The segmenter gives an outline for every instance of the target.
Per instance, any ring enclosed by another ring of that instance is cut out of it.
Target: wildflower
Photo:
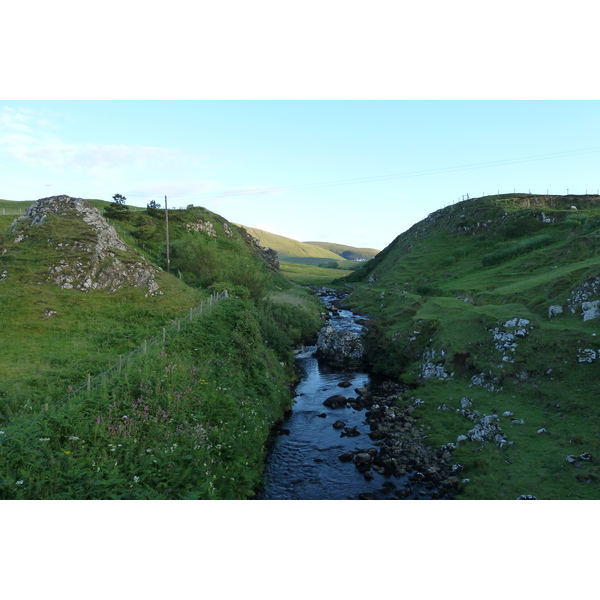
[[[138,476],[134,476],[133,479],[134,483],[138,483],[139,482],[139,478]]]
[[[17,482],[16,480],[16,485],[23,485],[24,481],[25,480],[18,480]]]
[[[71,451],[64,451],[64,453],[68,455],[69,454],[71,454]]]
[[[74,391],[73,390],[72,386],[68,386],[68,391],[70,392]]]
[[[99,415],[97,418],[97,423],[100,423],[101,421],[101,419]]]
[[[80,439],[79,437],[73,435],[68,438],[71,440],[76,441]]]
[[[5,433],[4,431],[0,431],[0,435],[1,435]]]
[[[48,437],[46,438],[39,438],[39,441],[42,442],[50,441],[50,438]]]

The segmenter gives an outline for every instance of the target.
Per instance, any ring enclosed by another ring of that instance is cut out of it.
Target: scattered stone
[[[338,420],[332,425],[334,429],[341,429],[345,427],[345,423],[343,421],[339,420]]]
[[[338,382],[338,387],[346,388],[351,386],[352,385],[350,381],[344,381],[339,383]]]
[[[345,462],[350,462],[353,460],[354,456],[354,452],[350,451],[348,451],[338,457],[340,461]]]
[[[370,481],[374,479],[374,477],[373,473],[369,470],[364,473],[363,474],[363,478],[364,476],[365,480]]]
[[[506,411],[502,413],[503,418],[504,417],[507,417],[514,416],[514,413],[510,411]]]
[[[511,423],[516,424],[525,424],[524,420],[522,419],[513,419],[512,418]]]
[[[578,457],[574,455],[570,455],[565,458],[566,462],[573,463],[577,462],[578,458]]]
[[[537,500],[537,497],[533,495],[525,494],[523,494],[516,498],[516,500]]]
[[[597,358],[597,354],[595,350],[591,349],[583,349],[579,348],[578,351],[578,362],[583,363],[591,363]]]
[[[536,433],[541,434],[548,433],[548,432],[546,428],[542,428],[536,431],[538,432]]]

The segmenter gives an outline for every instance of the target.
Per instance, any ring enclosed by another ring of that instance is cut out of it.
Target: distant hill
[[[310,258],[316,258],[332,260],[340,260],[340,256],[332,251],[316,246],[298,241],[262,230],[241,225],[246,229],[249,234],[258,239],[262,246],[274,249],[280,255],[291,257]]]
[[[262,245],[274,249],[278,254],[281,261],[317,266],[323,262],[332,261],[339,261],[341,266],[347,261],[368,260],[376,255],[379,251],[374,249],[364,248],[356,248],[351,246],[325,242],[302,242],[255,228],[243,226],[249,234],[257,238]]]
[[[376,249],[368,248],[357,248],[350,246],[326,242],[308,241],[306,244],[319,247],[330,251],[347,260],[369,260],[378,254],[380,251]]]

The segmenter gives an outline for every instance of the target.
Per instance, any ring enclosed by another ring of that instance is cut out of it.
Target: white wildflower
[[[24,481],[25,480],[18,480],[17,482],[16,480],[16,485],[23,485]]]

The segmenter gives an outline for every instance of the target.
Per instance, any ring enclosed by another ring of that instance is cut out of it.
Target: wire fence
[[[55,408],[72,399],[74,395],[86,390],[88,394],[92,389],[105,387],[111,378],[120,372],[123,368],[127,368],[132,361],[147,354],[158,347],[162,347],[169,337],[176,335],[195,320],[207,312],[218,302],[229,297],[227,290],[213,294],[198,306],[190,309],[189,314],[173,321],[170,325],[162,328],[162,333],[146,340],[137,348],[128,354],[119,357],[115,363],[104,371],[94,376],[87,374],[87,381],[75,388],[70,389],[66,395],[51,404],[44,404],[44,410],[48,411],[51,407]]]

